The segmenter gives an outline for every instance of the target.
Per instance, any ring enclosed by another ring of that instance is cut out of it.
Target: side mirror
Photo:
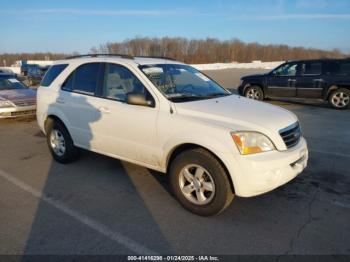
[[[127,104],[143,106],[151,106],[152,104],[152,102],[147,100],[146,99],[143,93],[137,93],[131,92],[126,95],[126,102]]]

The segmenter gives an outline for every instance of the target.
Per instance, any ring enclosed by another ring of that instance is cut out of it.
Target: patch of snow
[[[0,69],[5,69],[11,71],[16,74],[20,74],[20,67],[0,67]]]
[[[272,69],[278,66],[283,63],[284,63],[284,61],[264,62],[259,61],[261,60],[256,60],[249,63],[235,63],[237,62],[229,63],[223,63],[203,64],[193,64],[192,66],[197,69],[200,70],[218,70],[235,68],[240,69]]]

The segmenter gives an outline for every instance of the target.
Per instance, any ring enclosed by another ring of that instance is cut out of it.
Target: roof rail
[[[91,57],[108,56],[115,56],[123,58],[131,59],[135,58],[133,56],[125,54],[86,54],[82,55],[70,56],[63,59],[70,59],[86,57]]]
[[[176,59],[168,57],[160,56],[135,56],[124,54],[84,54],[82,55],[70,56],[63,59],[72,59],[86,57],[90,57],[111,56],[119,57],[128,59],[141,58],[148,58],[165,59],[175,61],[176,61]]]
[[[174,61],[178,61],[176,59],[168,57],[160,56],[136,56],[133,58],[150,58],[161,59],[165,59]]]

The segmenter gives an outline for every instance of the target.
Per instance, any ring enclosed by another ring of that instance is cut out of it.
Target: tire
[[[336,90],[335,90],[330,94],[329,98],[329,102],[333,108],[338,109],[345,109],[349,107],[350,101],[350,90],[344,88],[340,88]]]
[[[202,216],[210,216],[218,214],[224,210],[231,202],[234,196],[231,187],[229,179],[225,170],[221,164],[212,154],[205,150],[200,148],[185,151],[177,156],[172,162],[169,171],[170,186],[175,196],[184,208],[195,214]]]
[[[58,162],[64,164],[70,163],[78,159],[80,153],[78,148],[74,146],[73,142],[69,133],[64,124],[59,121],[54,121],[56,120],[49,119],[46,125],[46,131],[47,143],[51,154],[54,159]]]
[[[259,86],[252,85],[252,86],[247,87],[247,89],[245,91],[244,96],[248,98],[261,101],[264,100],[264,94],[262,90]]]

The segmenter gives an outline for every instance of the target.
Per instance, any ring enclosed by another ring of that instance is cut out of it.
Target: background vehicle
[[[284,97],[295,98],[321,99],[330,103],[335,109],[344,109],[350,106],[350,59],[323,59],[321,60],[307,60],[286,62],[270,72],[266,74],[258,75],[252,75],[241,78],[241,84],[238,89],[239,94],[257,100],[262,100],[265,98]]]
[[[172,189],[176,197],[185,208],[199,215],[207,216],[219,213],[229,205],[234,195],[249,197],[267,192],[291,180],[306,167],[308,156],[306,141],[302,136],[298,120],[294,114],[271,105],[254,101],[234,95],[200,72],[192,67],[169,59],[136,57],[117,55],[92,55],[58,61],[47,72],[38,90],[38,100],[37,121],[42,131],[46,134],[48,146],[54,159],[61,163],[71,162],[79,156],[79,147],[147,167],[168,174]]]
[[[22,83],[12,75],[0,74],[0,118],[11,118],[15,117],[24,116],[35,115],[36,109],[36,91],[30,89]]]
[[[16,77],[16,74],[10,70],[8,69],[6,69],[0,68],[0,74],[3,74],[12,75]]]
[[[28,65],[27,60],[21,60],[20,63],[20,71],[22,76],[27,76],[27,74],[29,63]]]
[[[29,86],[33,86],[39,84],[47,70],[48,70],[49,66],[42,66],[44,67],[37,65],[28,65],[27,77],[28,83]]]

